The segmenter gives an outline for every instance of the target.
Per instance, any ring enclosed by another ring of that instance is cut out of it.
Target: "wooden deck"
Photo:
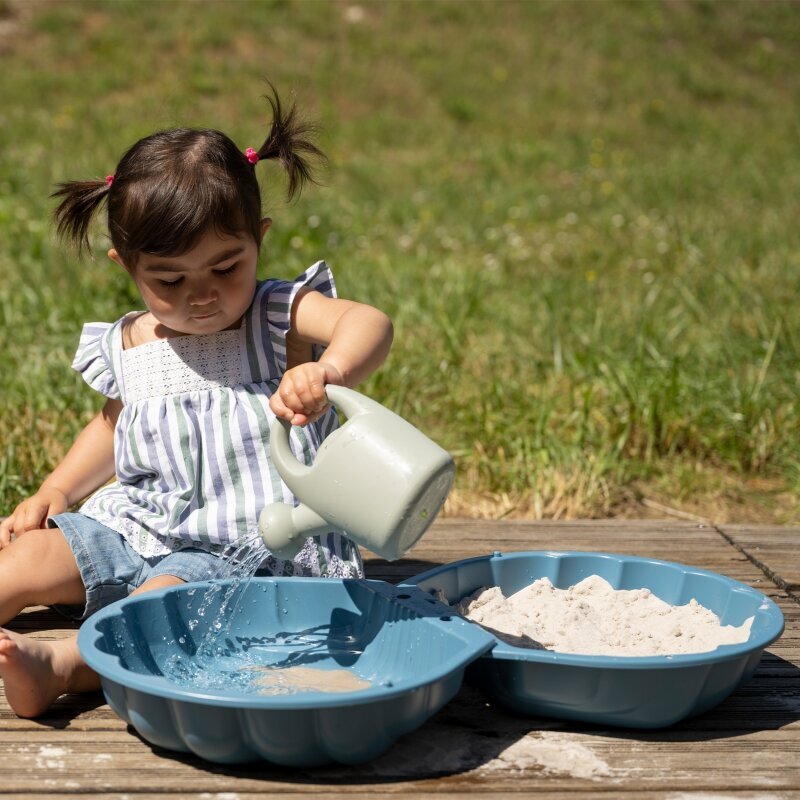
[[[800,798],[800,528],[707,525],[678,521],[591,521],[575,523],[443,520],[437,523],[405,560],[391,564],[367,558],[367,576],[396,582],[435,565],[491,552],[536,549],[599,550],[674,560],[723,573],[762,590],[779,604],[786,618],[786,633],[767,651],[753,680],[714,710],[670,729],[650,732],[607,729],[515,715],[491,705],[477,691],[467,686],[423,727],[401,739],[381,758],[363,766],[292,770],[264,763],[242,767],[223,767],[178,754],[153,750],[109,710],[101,695],[63,698],[48,716],[35,721],[19,720],[0,697],[0,797],[73,797],[90,795],[136,799],[188,797],[218,800],[297,795],[325,798],[426,798],[436,796],[545,797],[662,798],[666,800],[703,800]],[[45,609],[23,613],[10,627],[44,639],[70,635],[75,630]]]

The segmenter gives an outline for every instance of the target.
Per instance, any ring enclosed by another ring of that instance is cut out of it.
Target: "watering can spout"
[[[294,507],[286,503],[270,503],[263,509],[259,518],[259,532],[265,544],[274,555],[285,560],[293,560],[303,546],[307,537],[319,533],[331,531],[331,524],[307,506],[301,505]]]
[[[290,423],[277,419],[270,428],[270,445],[273,461],[281,477],[300,503],[295,507],[279,503],[268,505],[261,514],[259,528],[266,547],[281,558],[291,558],[300,550],[306,537],[335,529],[385,559],[394,560],[402,557],[425,532],[442,507],[453,481],[455,468],[452,457],[408,422],[376,402],[346,387],[330,385],[325,388],[328,399],[348,417],[346,423],[327,437],[318,450],[314,464],[310,466],[300,464],[292,452],[289,441]]]

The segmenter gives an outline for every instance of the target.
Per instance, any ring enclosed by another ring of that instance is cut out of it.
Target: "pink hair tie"
[[[105,179],[106,184],[109,188],[113,184],[115,177],[115,175],[111,174],[113,175],[107,175]]]
[[[248,147],[245,151],[244,154],[247,159],[251,164],[255,165],[260,159],[258,153],[252,148]]]

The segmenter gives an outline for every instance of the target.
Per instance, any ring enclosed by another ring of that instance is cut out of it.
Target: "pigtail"
[[[307,181],[316,182],[313,170],[313,161],[326,161],[324,153],[317,147],[313,140],[320,130],[316,124],[299,119],[295,102],[285,112],[275,88],[270,84],[272,94],[264,96],[271,106],[273,119],[269,134],[257,152],[258,160],[270,159],[279,161],[287,171],[288,177],[287,195],[290,200],[301,191]]]
[[[103,201],[107,197],[111,182],[107,179],[103,181],[73,181],[60,184],[58,189],[50,197],[63,198],[54,212],[58,236],[74,244],[79,252],[89,249],[88,229],[92,218]]]

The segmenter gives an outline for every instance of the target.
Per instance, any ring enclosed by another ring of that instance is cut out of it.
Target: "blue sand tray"
[[[459,691],[466,665],[493,646],[494,638],[417,589],[395,587],[379,581],[302,578],[252,578],[230,617],[230,628],[217,664],[231,679],[198,686],[174,678],[176,666],[188,665],[215,617],[223,592],[208,593],[215,582],[187,584],[126,598],[96,613],[82,625],[77,641],[83,658],[101,677],[102,688],[112,709],[152,744],[222,763],[239,763],[265,759],[282,765],[307,766],[330,762],[357,763],[377,757],[399,737],[419,727]],[[358,691],[305,690],[263,696],[239,681],[242,663],[275,669],[303,666],[318,670],[346,670],[370,685]],[[197,611],[212,600],[202,616]]]
[[[452,605],[480,588],[498,586],[506,597],[547,576],[556,588],[566,589],[591,575],[600,575],[616,589],[649,588],[655,596],[673,605],[683,605],[693,599],[719,616],[723,624],[737,626],[754,616],[749,639],[741,644],[725,645],[706,653],[644,657],[590,656],[521,648],[496,639],[495,647],[469,667],[466,678],[502,704],[521,713],[635,728],[661,728],[712,708],[753,676],[764,649],[783,633],[783,615],[775,603],[760,592],[722,575],[677,563],[608,553],[531,551],[492,555],[456,562],[422,573],[403,584],[446,599]]]

